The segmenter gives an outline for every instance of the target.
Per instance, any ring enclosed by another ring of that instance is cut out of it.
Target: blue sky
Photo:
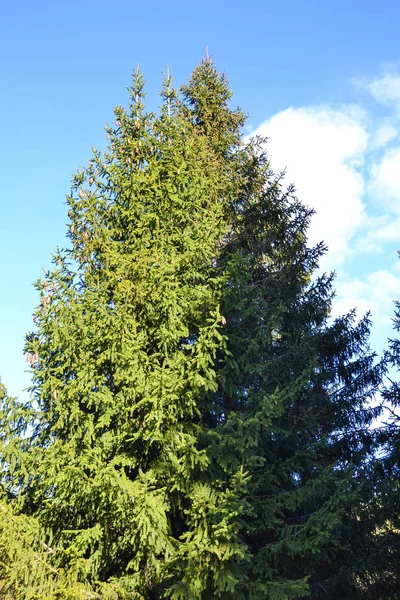
[[[156,107],[162,72],[168,63],[177,85],[186,80],[207,45],[219,68],[228,73],[237,103],[249,112],[248,131],[268,135],[272,166],[277,169],[287,167],[288,181],[295,181],[300,197],[319,211],[310,231],[311,241],[325,239],[331,248],[322,266],[338,270],[336,314],[356,305],[360,314],[371,307],[374,320],[372,343],[380,351],[391,332],[392,301],[400,297],[400,266],[396,252],[400,247],[400,47],[398,43],[400,3],[393,1],[280,1],[171,3],[161,2],[95,1],[3,3],[0,22],[0,130],[2,138],[0,149],[0,231],[2,292],[0,298],[0,377],[15,396],[30,383],[22,351],[25,333],[32,328],[32,310],[38,300],[32,283],[50,263],[50,257],[57,245],[65,246],[66,218],[65,198],[72,173],[89,159],[91,146],[105,148],[104,122],[112,120],[112,107],[125,102],[132,69],[139,63],[146,75],[149,106]]]

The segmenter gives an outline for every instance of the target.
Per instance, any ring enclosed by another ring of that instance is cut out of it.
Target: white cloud
[[[395,73],[386,72],[381,76],[363,85],[376,101],[386,106],[391,106],[395,108],[400,116],[400,76]]]
[[[400,260],[398,259],[392,266],[391,270],[396,274],[400,276]],[[400,298],[397,299],[400,301]]]
[[[378,163],[373,165],[371,169],[371,177],[370,190],[373,194],[374,200],[380,204],[385,206],[386,210],[392,213],[400,215],[400,147],[396,147],[391,149],[384,153]],[[399,239],[400,237],[400,229],[399,231]]]
[[[376,131],[375,130],[374,136],[371,142],[371,149],[377,149],[382,148],[395,139],[398,135],[398,131],[393,124],[389,123],[385,123],[378,127]]]
[[[395,266],[394,270],[383,269],[372,272],[361,278],[354,278],[338,281],[336,290],[337,295],[333,308],[336,315],[343,314],[354,308],[357,308],[357,313],[360,317],[369,310],[371,311],[373,322],[375,326],[388,328],[390,329],[394,312],[394,307],[393,302],[400,299],[400,274]]]
[[[364,221],[364,206],[362,200],[364,189],[363,177],[357,170],[363,160],[363,156],[367,148],[368,136],[363,121],[363,111],[353,106],[342,107],[336,110],[322,106],[297,108],[292,108],[282,111],[260,125],[253,133],[268,137],[268,152],[271,158],[271,166],[276,171],[280,171],[287,167],[287,182],[294,182],[299,196],[306,204],[316,209],[310,230],[310,242],[313,244],[322,240],[328,245],[329,251],[323,262],[323,268],[337,268],[350,253],[350,242],[352,237]]]
[[[400,218],[396,218],[398,219],[392,220],[382,227],[377,230],[375,235],[375,239],[385,241],[396,241],[400,246]]]
[[[369,217],[365,220],[363,231],[357,237],[355,241],[354,250],[356,255],[366,256],[366,254],[371,254],[375,256],[385,253],[393,253],[395,243],[395,249],[400,248],[400,217],[389,213],[385,211],[386,213],[374,218]]]

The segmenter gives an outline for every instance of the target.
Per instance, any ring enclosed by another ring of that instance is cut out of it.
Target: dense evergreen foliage
[[[315,272],[325,247],[309,248],[306,235],[312,213],[270,169],[263,139],[242,142],[243,112],[230,108],[231,93],[225,78],[206,57],[179,92],[174,90],[169,75],[164,80],[159,114],[146,113],[143,75],[134,72],[129,107],[115,109],[115,125],[107,128],[108,149],[103,153],[94,150],[89,165],[74,176],[69,203],[69,248],[55,252],[53,269],[36,283],[41,301],[34,314],[35,330],[27,335],[25,351],[32,370],[32,403],[23,406],[2,392],[0,417],[1,509],[5,516],[0,525],[0,597],[26,600],[98,598],[209,600],[215,598],[247,600],[333,597],[351,581],[362,590],[348,536],[362,522],[362,544],[375,535],[376,521],[369,525],[366,502],[377,495],[373,481],[374,457],[379,440],[369,427],[380,411],[369,403],[380,386],[384,369],[368,348],[369,319],[356,322],[354,314],[331,320],[332,276]]]

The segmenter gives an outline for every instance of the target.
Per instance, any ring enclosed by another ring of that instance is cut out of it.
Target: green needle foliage
[[[373,450],[368,427],[377,413],[368,404],[380,383],[381,372],[368,348],[369,319],[355,323],[352,313],[329,323],[333,276],[315,274],[324,246],[307,247],[307,229],[312,214],[272,172],[260,138],[244,143],[241,136],[245,114],[230,107],[231,93],[226,79],[206,57],[178,93],[167,74],[161,91],[162,105],[157,115],[145,111],[142,73],[134,72],[128,108],[115,108],[115,125],[106,128],[109,145],[104,153],[94,150],[88,166],[75,174],[68,202],[70,248],[54,254],[54,268],[36,283],[41,301],[34,314],[36,329],[26,337],[26,354],[32,369],[32,403],[23,406],[3,395],[0,415],[3,510],[7,516],[0,529],[0,580],[10,599],[71,598],[209,600],[216,598],[244,600],[281,600],[310,596],[326,579],[324,570],[341,550],[340,526],[358,497],[360,467]]]
[[[368,583],[371,590],[370,598],[383,598],[393,600],[400,598],[400,566],[399,562],[400,548],[400,413],[400,385],[398,379],[400,371],[400,304],[398,300],[395,304],[394,327],[396,337],[389,340],[389,347],[385,355],[385,361],[388,367],[389,385],[385,387],[382,394],[386,405],[385,418],[381,430],[380,440],[381,444],[380,460],[376,468],[376,503],[375,520],[377,524],[374,531],[373,542],[374,553],[370,553],[375,559],[374,563],[368,569],[369,578]],[[396,380],[392,380],[396,375]]]
[[[391,381],[392,373],[398,373],[400,365],[400,339],[391,339],[389,343],[389,349],[384,353],[383,363],[386,370],[386,376],[390,375],[388,386],[382,388],[382,401],[385,408],[379,421],[363,440],[363,445],[370,444],[374,451],[370,457],[366,454],[356,477],[362,482],[359,495],[359,501],[347,511],[341,523],[339,536],[342,541],[341,548],[329,565],[323,565],[326,577],[322,585],[316,585],[314,599],[335,600],[339,598],[346,600],[396,600],[400,598],[400,571],[399,566],[400,544],[399,463],[399,404],[400,396],[398,383]],[[394,324],[396,332],[400,331],[400,306],[397,302]]]

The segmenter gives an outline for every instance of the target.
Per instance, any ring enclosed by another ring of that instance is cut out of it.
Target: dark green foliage
[[[41,300],[35,314],[36,330],[27,336],[26,350],[33,374],[32,404],[23,407],[3,396],[1,416],[2,488],[9,498],[5,509],[18,529],[16,560],[7,551],[1,576],[16,598],[97,598],[282,600],[312,595],[325,584],[324,565],[331,565],[343,549],[342,529],[347,515],[360,500],[359,479],[363,463],[373,451],[368,430],[376,412],[367,405],[380,383],[381,372],[367,346],[369,319],[356,323],[352,314],[328,323],[332,293],[330,276],[314,274],[324,247],[308,248],[307,231],[311,214],[270,170],[261,139],[243,145],[240,132],[245,120],[243,113],[228,106],[231,94],[225,77],[218,74],[211,60],[204,60],[178,95],[167,76],[162,91],[163,104],[158,115],[145,113],[142,74],[134,73],[128,110],[117,107],[115,126],[106,128],[110,146],[104,154],[94,150],[89,166],[76,174],[68,201],[70,249],[54,254],[54,268],[36,284]],[[22,578],[31,555],[23,550],[27,546],[40,557],[29,581]],[[0,548],[10,533],[0,530]]]
[[[369,587],[371,591],[370,597],[375,598],[396,599],[400,598],[400,565],[399,561],[400,551],[400,386],[398,380],[400,369],[400,303],[396,301],[395,310],[394,327],[397,337],[389,340],[389,348],[385,355],[385,362],[387,366],[389,383],[383,391],[382,395],[385,403],[384,422],[379,431],[379,441],[381,446],[379,460],[375,468],[375,484],[376,510],[372,516],[377,524],[373,535],[373,550],[370,554],[375,557],[375,561],[369,568],[370,576]]]
[[[334,600],[338,598],[345,600],[397,600],[400,596],[400,571],[399,567],[400,545],[399,460],[399,386],[390,378],[396,377],[399,369],[399,339],[389,340],[389,349],[385,354],[382,365],[389,382],[389,386],[382,388],[382,403],[383,409],[379,421],[374,424],[374,428],[363,432],[360,441],[360,457],[356,473],[357,479],[360,483],[357,503],[346,510],[338,531],[338,540],[342,541],[339,550],[328,564],[322,563],[314,574],[313,599]],[[395,328],[398,333],[400,327],[399,305],[397,305],[395,320]]]
[[[400,438],[399,434],[400,428],[400,382],[389,379],[390,384],[384,391],[383,396],[386,402],[388,413],[387,417],[388,425],[386,429],[387,439],[384,439],[386,446],[384,466],[387,470],[387,473],[394,477],[395,482],[399,480],[400,472]],[[389,340],[389,347],[385,358],[391,374],[392,372],[397,376],[400,371],[400,302],[396,302],[395,309],[394,328],[398,337]]]

